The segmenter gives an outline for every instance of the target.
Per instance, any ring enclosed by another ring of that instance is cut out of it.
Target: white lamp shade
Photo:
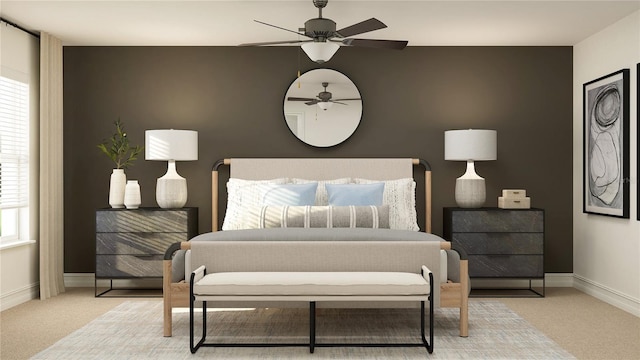
[[[322,63],[330,60],[332,56],[336,53],[340,46],[338,44],[330,42],[309,42],[302,45],[301,46],[303,50],[311,60],[318,63]]]
[[[497,160],[497,131],[493,130],[487,130],[469,129],[467,130],[453,130],[445,131],[445,160],[462,161]]]
[[[197,131],[189,130],[145,130],[145,160],[160,160],[189,161],[198,159],[198,136]]]
[[[333,102],[327,102],[321,101],[317,103],[318,107],[322,109],[323,110],[327,110],[332,107]]]

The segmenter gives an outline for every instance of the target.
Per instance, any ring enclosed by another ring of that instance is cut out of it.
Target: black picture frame
[[[629,191],[630,187],[629,160],[630,153],[629,130],[630,88],[629,81],[630,69],[623,69],[588,82],[583,85],[583,126],[584,132],[583,155],[583,213],[625,218],[629,219]]]

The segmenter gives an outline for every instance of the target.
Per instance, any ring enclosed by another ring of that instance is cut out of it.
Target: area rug
[[[189,352],[189,312],[182,309],[174,310],[173,337],[163,337],[162,303],[157,301],[130,301],[123,303],[36,355],[31,359],[193,359],[206,358],[229,359],[534,359],[573,359],[574,357],[499,301],[491,300],[477,300],[469,303],[469,338],[459,337],[458,311],[454,309],[437,309],[435,313],[434,352],[429,356],[424,348],[390,348],[336,347],[316,348],[313,354],[303,347],[241,348],[201,348],[195,355]],[[419,309],[317,309],[317,341],[326,343],[347,342],[419,342]],[[301,309],[227,309],[208,313],[208,341],[227,342],[308,342],[308,311]]]

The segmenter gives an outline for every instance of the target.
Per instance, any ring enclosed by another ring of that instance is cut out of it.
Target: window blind
[[[0,209],[7,209],[24,207],[28,206],[29,182],[29,85],[25,83],[4,77],[0,77]]]

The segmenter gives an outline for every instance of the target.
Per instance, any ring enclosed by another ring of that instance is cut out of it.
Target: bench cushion
[[[420,274],[400,272],[224,272],[208,274],[194,284],[194,295],[262,295],[266,296],[283,295],[313,295],[328,296],[332,295],[369,296],[402,295],[428,295],[430,291],[429,282]]]

